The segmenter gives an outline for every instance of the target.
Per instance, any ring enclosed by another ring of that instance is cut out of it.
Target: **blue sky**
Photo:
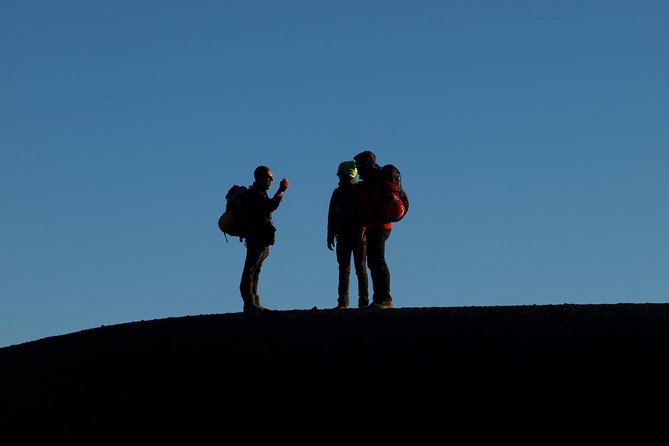
[[[277,178],[287,177],[291,185],[274,217],[278,238],[261,272],[260,291],[262,305],[281,310],[335,307],[337,268],[334,253],[326,248],[326,214],[338,164],[369,148],[380,162],[398,165],[411,200],[410,214],[394,228],[387,245],[392,294],[397,307],[428,307],[657,302],[669,300],[669,30],[669,3],[662,1],[141,1],[4,1],[0,7],[0,347],[101,326],[142,320],[242,311],[238,287],[245,250],[236,238],[227,242],[215,226],[231,184],[251,184],[254,167],[267,164]]]

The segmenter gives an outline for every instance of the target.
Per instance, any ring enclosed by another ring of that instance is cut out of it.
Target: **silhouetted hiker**
[[[243,311],[248,313],[269,311],[260,304],[260,298],[258,294],[258,288],[259,276],[263,262],[269,256],[269,246],[275,243],[275,228],[272,221],[272,212],[279,207],[284,193],[288,187],[288,182],[285,178],[281,180],[279,188],[273,197],[269,198],[267,192],[271,185],[273,180],[272,172],[268,166],[258,166],[254,172],[254,182],[246,193],[244,199],[244,205],[249,221],[249,231],[245,241],[246,251],[246,256],[240,284],[240,290],[243,301]]]
[[[338,265],[338,290],[337,309],[347,309],[349,305],[349,284],[351,256],[353,256],[354,268],[357,277],[358,293],[358,308],[368,307],[368,279],[366,265],[366,254],[365,245],[362,235],[362,228],[359,211],[360,207],[359,185],[356,180],[357,170],[355,161],[346,161],[339,164],[337,171],[337,175],[339,179],[338,186],[333,190],[329,205],[327,224],[327,247],[332,251],[336,240],[336,257]]]
[[[376,162],[376,155],[370,151],[363,151],[354,157],[360,179],[360,209],[366,244],[367,261],[371,276],[373,288],[373,294],[370,308],[393,308],[393,301],[390,292],[390,273],[385,258],[385,245],[392,229],[392,223],[384,222],[378,216],[380,181],[380,167]]]

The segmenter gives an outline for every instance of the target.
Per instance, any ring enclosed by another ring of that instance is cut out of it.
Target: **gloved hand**
[[[288,186],[288,180],[284,178],[280,181],[280,183],[278,191],[280,192],[284,192],[287,190]]]
[[[327,243],[327,245],[328,249],[332,251],[335,244],[334,236],[328,236]]]

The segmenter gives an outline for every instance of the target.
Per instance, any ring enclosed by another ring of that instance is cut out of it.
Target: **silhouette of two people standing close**
[[[337,187],[333,190],[329,204],[327,223],[327,247],[331,250],[335,249],[338,268],[338,296],[336,309],[349,309],[349,283],[351,258],[352,256],[358,287],[358,308],[364,308],[369,305],[368,290],[368,279],[366,263],[366,249],[362,231],[363,231],[360,209],[360,186],[356,180],[357,170],[355,161],[345,161],[339,164],[336,174],[339,180]]]
[[[338,169],[339,184],[332,194],[328,214],[327,247],[332,250],[336,239],[336,249],[339,275],[337,309],[349,308],[349,290],[350,260],[352,254],[358,283],[358,308],[366,307],[382,309],[393,308],[393,301],[390,291],[390,273],[385,257],[385,246],[392,230],[392,223],[378,211],[382,208],[382,189],[384,180],[381,168],[376,161],[376,154],[367,150],[356,155],[353,160],[341,163]],[[372,302],[369,306],[368,285],[366,266],[370,269],[373,289]],[[356,183],[356,172],[362,181]]]
[[[245,207],[249,224],[249,231],[245,238],[246,254],[240,285],[240,291],[243,302],[243,312],[248,313],[256,313],[270,311],[261,305],[258,290],[259,277],[263,263],[269,255],[269,247],[274,244],[276,229],[273,224],[272,214],[279,206],[288,187],[288,182],[285,178],[281,180],[277,191],[271,199],[267,193],[274,180],[271,169],[266,166],[258,166],[254,171],[254,181],[245,195]]]

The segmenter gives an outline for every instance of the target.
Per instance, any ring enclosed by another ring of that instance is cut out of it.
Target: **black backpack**
[[[247,213],[245,209],[245,202],[244,198],[249,189],[245,186],[233,185],[228,191],[226,195],[226,207],[224,213],[218,218],[218,226],[227,240],[227,235],[239,237],[241,242],[246,237],[249,229],[249,221]]]
[[[409,201],[408,196],[402,184],[401,174],[397,167],[391,164],[387,164],[382,167],[380,171],[379,192],[379,214],[382,220],[388,222],[398,222],[403,219],[409,209]]]

